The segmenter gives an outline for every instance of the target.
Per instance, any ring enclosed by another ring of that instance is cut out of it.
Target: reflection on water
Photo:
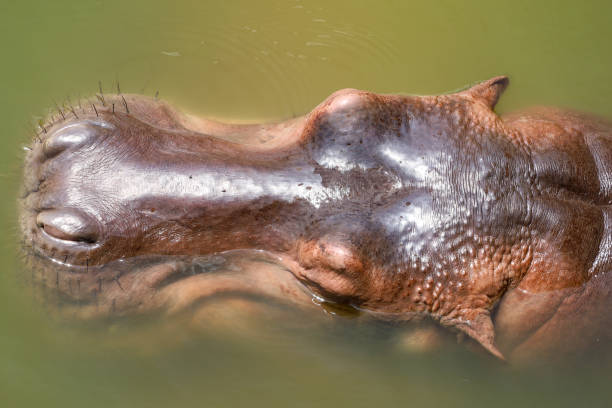
[[[82,298],[58,299],[40,288],[55,285],[53,274],[41,281],[41,269],[24,270],[18,258],[15,200],[19,178],[20,148],[29,138],[29,123],[55,101],[94,93],[99,79],[107,89],[120,81],[123,92],[155,93],[193,112],[240,121],[287,118],[306,112],[337,88],[352,87],[387,92],[438,93],[502,73],[510,74],[513,82],[499,109],[506,111],[533,104],[562,105],[610,116],[612,57],[608,50],[610,4],[601,0],[578,4],[567,2],[455,2],[359,1],[352,2],[292,1],[156,4],[139,0],[130,2],[86,0],[78,2],[66,1],[0,4],[0,43],[4,52],[0,80],[3,132],[0,173],[4,199],[0,203],[2,230],[0,252],[4,272],[0,279],[0,394],[6,406],[317,406],[347,405],[360,406],[535,406],[603,406],[610,396],[611,355],[597,351],[562,365],[522,368],[505,366],[452,340],[437,352],[411,352],[397,345],[401,327],[371,323],[347,311],[320,308],[292,311],[274,299],[232,299],[234,308],[219,308],[216,300],[202,305],[201,313],[150,314],[90,319],[84,311],[95,311],[95,300]],[[270,318],[255,322],[250,315],[231,312],[259,308]],[[117,284],[115,302],[132,300]],[[112,299],[107,299],[106,310],[112,310]],[[53,311],[64,300],[60,315]]]

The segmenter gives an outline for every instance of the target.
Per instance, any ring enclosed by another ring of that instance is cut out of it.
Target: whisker
[[[106,106],[103,92],[101,82],[100,80],[98,84],[99,86],[99,94],[96,94],[96,97],[99,99],[103,106]]]
[[[70,111],[72,112],[76,119],[80,119],[79,118],[74,109],[70,104]]]
[[[105,103],[104,97],[98,94],[96,94],[97,99],[98,99],[103,106],[106,106]]]
[[[122,286],[119,281],[119,275],[118,275],[113,278],[113,279],[122,291],[124,290]]]
[[[63,112],[60,108],[56,101],[53,101],[55,105],[56,108],[62,117],[64,121],[65,119],[66,121],[66,118]]]
[[[44,126],[42,119],[38,122],[39,126],[44,133],[47,134],[47,131],[45,127]]]
[[[42,143],[42,141],[40,137],[38,132],[37,132],[35,127],[34,126],[33,124],[32,126],[32,130],[34,133],[35,139],[36,139],[40,142]]]
[[[126,111],[127,115],[128,114],[130,113],[128,107],[127,103],[123,95],[121,95]]]

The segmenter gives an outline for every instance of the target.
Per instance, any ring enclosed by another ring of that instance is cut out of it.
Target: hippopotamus
[[[426,316],[455,331],[467,335],[497,357],[546,350],[574,350],[610,337],[607,322],[612,261],[612,126],[603,119],[562,109],[540,108],[500,117],[493,109],[510,80],[502,75],[448,95],[426,96],[375,93],[353,89],[338,90],[306,115],[274,124],[230,124],[181,113],[166,103],[146,96],[98,93],[94,101],[59,107],[41,127],[26,154],[20,220],[26,246],[38,258],[52,263],[62,270],[46,276],[46,285],[65,293],[79,290],[81,300],[110,292],[124,294],[111,300],[114,311],[122,304],[143,307],[154,292],[172,283],[175,305],[196,297],[237,290],[286,300],[288,304],[312,304],[311,299],[359,311],[376,319],[403,322]],[[195,265],[237,251],[250,251],[283,267],[284,274],[266,268],[216,276],[204,267],[193,273]],[[134,267],[144,272],[121,282],[117,278]],[[188,281],[198,278],[197,290]]]

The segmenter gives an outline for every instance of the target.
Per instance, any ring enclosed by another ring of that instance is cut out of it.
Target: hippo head
[[[517,286],[539,257],[534,233],[554,229],[559,219],[541,214],[541,205],[532,199],[539,175],[522,134],[502,121],[492,110],[509,80],[499,76],[458,93],[436,96],[382,95],[350,89],[336,92],[307,115],[281,123],[257,125],[228,125],[183,114],[156,100],[132,95],[98,96],[98,102],[61,110],[43,125],[27,156],[20,218],[24,236],[37,255],[83,273],[93,267],[145,255],[196,256],[238,249],[264,250],[287,267],[299,281],[320,297],[393,319],[407,319],[428,314],[471,335],[492,352],[500,356],[494,343],[490,309],[507,290]],[[597,233],[599,215],[586,211],[574,234]]]

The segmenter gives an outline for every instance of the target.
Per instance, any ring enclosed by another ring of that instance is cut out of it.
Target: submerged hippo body
[[[71,292],[77,279],[81,291],[99,296],[110,277],[103,275],[104,265],[155,255],[178,257],[171,263],[160,262],[142,278],[154,292],[165,282],[177,283],[197,256],[241,249],[260,250],[289,270],[291,274],[260,273],[234,274],[229,281],[202,274],[198,293],[216,293],[231,288],[287,299],[295,303],[308,304],[311,295],[342,305],[348,305],[381,319],[406,320],[425,315],[468,334],[495,355],[547,349],[569,350],[603,338],[607,325],[602,323],[609,305],[612,232],[612,127],[599,120],[565,111],[542,109],[502,119],[492,111],[508,80],[500,76],[453,95],[431,96],[382,95],[356,90],[337,91],[306,116],[271,125],[228,125],[182,115],[161,102],[137,96],[100,96],[96,104],[65,112],[44,127],[27,156],[21,222],[26,241],[38,258],[47,259],[66,269]],[[174,296],[192,298],[194,289],[185,283]],[[47,284],[68,291],[58,278],[46,277]],[[130,293],[143,305],[145,296],[139,288]]]

